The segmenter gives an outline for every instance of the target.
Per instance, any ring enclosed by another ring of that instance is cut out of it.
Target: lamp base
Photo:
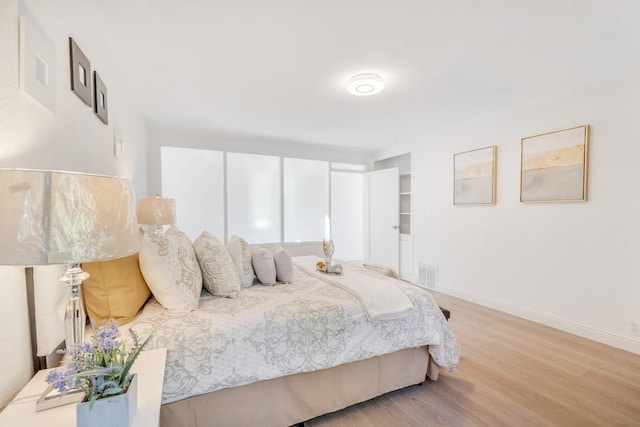
[[[60,280],[68,285],[70,290],[70,297],[65,310],[64,324],[66,348],[68,352],[73,351],[78,347],[83,344],[86,321],[86,316],[80,295],[80,287],[83,281],[87,279],[90,275],[81,269],[80,264],[72,264],[67,270],[64,275],[60,277]]]

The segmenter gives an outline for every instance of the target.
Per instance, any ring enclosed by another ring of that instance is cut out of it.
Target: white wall
[[[161,194],[160,146],[170,146],[216,150],[232,152],[248,153],[340,162],[365,164],[371,167],[374,153],[364,151],[295,143],[252,138],[242,138],[213,134],[192,133],[155,128],[149,128],[147,133],[148,149],[148,169],[149,195]]]
[[[569,91],[435,135],[425,137],[414,146],[414,278],[419,262],[439,265],[438,290],[487,305],[625,349],[640,353],[640,340],[630,336],[630,321],[640,322],[640,290],[637,265],[640,254],[640,196],[639,183],[640,135],[637,124],[640,107],[640,73],[636,73]],[[523,204],[519,203],[520,138],[545,132],[583,124],[590,124],[589,201],[585,203]],[[486,207],[453,207],[452,202],[452,154],[489,145],[498,145],[497,205]]]
[[[96,31],[93,21],[95,17],[85,7],[66,5],[67,1],[55,2],[39,0],[28,1],[28,9],[56,45],[57,75],[57,103],[55,114],[19,90],[19,55],[18,32],[19,0],[1,0],[0,27],[0,113],[0,167],[18,167],[65,170],[115,175],[132,179],[137,193],[145,193],[147,185],[146,156],[146,131],[144,122],[130,93],[121,64],[116,64],[106,46],[105,36]],[[92,70],[97,70],[108,89],[109,125],[104,125],[86,104],[81,101],[70,89],[69,51],[68,36],[73,37],[91,62]],[[116,160],[113,155],[113,133],[116,122],[123,132],[125,143],[122,161]]]
[[[2,386],[0,386],[0,411],[11,400],[30,378],[32,374],[31,350],[27,309],[27,301],[24,270],[11,267],[0,266],[0,321],[3,326],[0,336],[0,356],[3,361],[0,367],[0,375],[2,379]]]
[[[102,35],[95,32],[94,19],[84,8],[70,7],[66,1],[55,2],[34,0],[29,2],[32,14],[56,45],[57,99],[56,113],[51,112],[19,90],[19,44],[18,40],[19,2],[15,0],[0,0],[0,167],[12,167],[69,170],[122,176],[132,179],[137,193],[145,194],[147,190],[146,149],[146,132],[143,120],[129,94],[122,70],[113,62]],[[0,323],[5,325],[0,342],[0,379],[0,410],[31,376],[31,364],[24,284],[15,269],[5,268],[0,270],[1,295]],[[68,40],[69,35],[77,41],[107,86],[109,100],[109,126],[104,125],[80,99],[70,91]],[[125,136],[125,149],[121,162],[113,157],[113,123],[118,123]]]

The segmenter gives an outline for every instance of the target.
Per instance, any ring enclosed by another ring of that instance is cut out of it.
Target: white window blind
[[[325,161],[285,158],[283,175],[284,183],[284,236],[286,242],[303,242],[318,241],[329,237],[329,163]]]
[[[161,151],[161,166],[162,196],[175,199],[177,226],[193,240],[199,236],[201,232],[206,230],[224,240],[224,179],[223,152],[218,151],[162,146]]]
[[[280,157],[239,153],[227,153],[227,211],[228,236],[237,235],[253,244],[277,242],[281,242],[281,189],[280,182],[281,178]]]

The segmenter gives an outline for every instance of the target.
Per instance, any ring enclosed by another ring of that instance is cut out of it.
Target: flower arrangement
[[[50,372],[46,379],[47,383],[51,384],[62,394],[72,389],[80,389],[84,391],[85,395],[84,401],[90,402],[90,409],[97,399],[118,395],[126,392],[132,379],[130,372],[131,367],[154,333],[152,332],[143,343],[134,331],[129,329],[130,334],[133,341],[133,347],[130,352],[125,351],[125,342],[119,342],[120,334],[119,328],[112,318],[104,321],[102,326],[94,330],[91,342],[69,349],[64,352],[71,356],[71,362]]]

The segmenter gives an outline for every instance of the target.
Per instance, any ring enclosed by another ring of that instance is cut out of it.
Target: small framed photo
[[[521,181],[520,202],[564,202],[587,201],[587,185],[589,126],[583,125],[570,128],[527,137],[521,139]]]
[[[95,113],[105,125],[108,125],[108,111],[107,90],[106,86],[96,71],[94,71],[94,97],[95,101],[94,106],[94,111]]]
[[[91,73],[91,65],[89,61],[82,51],[71,37],[69,38],[70,52],[71,82],[71,90],[90,107],[92,107],[92,96]]]
[[[496,203],[496,172],[497,148],[496,145],[454,154],[454,205],[492,205]]]

